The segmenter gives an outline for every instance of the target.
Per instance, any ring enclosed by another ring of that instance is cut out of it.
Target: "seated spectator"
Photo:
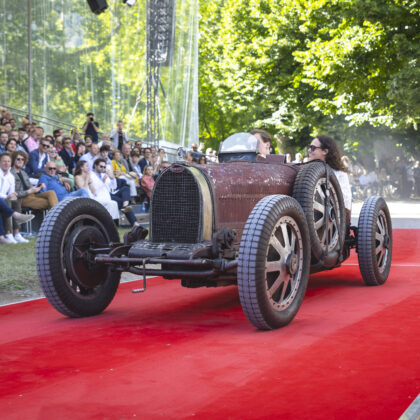
[[[137,195],[136,185],[136,181],[135,177],[130,174],[128,169],[122,161],[122,155],[120,151],[116,150],[113,157],[112,163],[114,174],[116,178],[124,179],[127,183],[130,188],[130,194],[132,203]]]
[[[128,172],[133,171],[133,168],[131,167],[130,160],[131,146],[129,143],[125,143],[122,147],[121,155],[121,160],[122,164],[126,167],[127,171]]]
[[[44,139],[40,142],[38,149],[34,150],[29,153],[29,160],[27,164],[25,169],[30,177],[39,178],[44,172],[44,168],[47,162],[50,160],[48,152],[52,146],[48,140]]]
[[[75,158],[75,154],[76,156],[75,150],[73,147],[71,139],[69,136],[65,136],[63,142],[63,148],[60,150],[59,155],[62,159],[64,163],[64,164],[68,169],[69,173],[73,173],[74,170],[76,165]]]
[[[30,136],[24,141],[24,145],[28,152],[29,153],[36,150],[40,147],[41,137],[39,137],[39,135],[40,131],[35,128],[32,128],[30,132]]]
[[[9,138],[7,133],[3,131],[1,131],[0,134],[0,153],[2,153],[6,152],[6,146],[8,142]]]
[[[61,176],[56,174],[57,170],[57,166],[52,162],[47,162],[44,169],[45,173],[40,177],[38,185],[44,184],[45,188],[42,188],[40,192],[53,191],[57,194],[58,201],[62,201],[64,199],[68,197],[89,197],[89,195],[84,189],[71,192],[71,187],[69,183],[63,181]]]
[[[74,160],[76,164],[80,159],[86,152],[86,147],[84,143],[78,143],[76,147],[76,151],[74,156]]]
[[[295,155],[295,161],[294,159],[292,163],[302,163],[303,161],[303,157],[301,153],[299,152],[298,151]]]
[[[110,158],[109,157],[110,149],[111,151],[110,147],[106,145],[102,145],[100,148],[100,158],[103,158],[106,162],[107,167],[110,167],[112,171],[112,162]]]
[[[10,154],[6,152],[0,155],[0,197],[5,200],[7,205],[11,207],[15,211],[19,212],[20,210],[18,197],[15,190],[15,180],[14,176],[11,172],[11,166],[12,162]],[[12,217],[8,216],[4,216],[2,221],[5,233],[5,237],[10,243],[27,242],[27,240],[20,235],[18,225]]]
[[[96,143],[92,143],[90,147],[90,148],[89,152],[83,155],[80,159],[88,162],[90,170],[93,170],[93,164],[95,160],[100,156],[98,156],[99,152],[99,147]]]
[[[111,171],[107,172],[106,163],[104,159],[100,158],[94,162],[94,170],[91,178],[93,187],[95,191],[95,198],[107,208],[114,220],[115,219],[119,218],[119,213],[117,217],[115,210],[115,205],[112,203],[117,203],[117,208],[121,209],[126,215],[129,222],[132,226],[137,225],[136,218],[132,209],[129,205],[129,187],[126,185],[114,190],[115,184],[115,180]]]
[[[0,198],[0,244],[10,244],[18,242],[16,241],[13,242],[6,238],[5,233],[3,222],[3,219],[12,217],[14,221],[18,224],[26,223],[34,218],[33,214],[28,215],[20,213],[14,210],[7,204],[5,200]]]
[[[199,159],[202,154],[199,150],[199,148],[197,144],[195,142],[192,146],[192,149],[191,154],[194,161],[198,162]]]
[[[207,164],[207,160],[205,155],[201,155],[199,158],[199,159],[198,163],[201,164]]]
[[[149,206],[153,188],[155,183],[153,175],[153,170],[152,166],[149,165],[144,168],[143,175],[141,181],[141,185],[146,194],[148,198],[148,208]]]
[[[145,148],[144,151],[144,157],[140,159],[139,164],[143,173],[145,167],[152,164],[151,159],[151,149],[149,148]]]
[[[43,193],[39,192],[46,186],[44,185],[32,186],[27,174],[23,169],[28,159],[28,157],[26,153],[17,150],[12,156],[12,167],[11,171],[15,178],[15,189],[18,199],[21,199],[21,206],[37,210],[49,210],[59,202],[54,191],[47,191]]]
[[[130,160],[131,166],[133,171],[137,174],[138,180],[140,180],[142,176],[142,173],[141,168],[139,164],[140,158],[140,154],[135,151],[135,149],[133,149],[133,150],[130,154]]]
[[[16,151],[17,149],[17,143],[15,139],[11,138],[10,138],[6,144],[6,150],[8,153],[12,153]]]
[[[112,219],[119,221],[119,213],[118,204],[116,201],[112,200],[108,189],[98,176],[95,170],[95,162],[94,164],[94,172],[90,172],[88,163],[84,161],[79,161],[76,167],[75,174],[75,179],[76,187],[80,189],[84,188],[89,193],[90,198],[94,199],[103,205],[111,215]],[[103,163],[99,164],[103,166]]]

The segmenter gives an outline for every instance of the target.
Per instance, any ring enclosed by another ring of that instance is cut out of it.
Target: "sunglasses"
[[[51,146],[48,144],[42,144],[42,147],[44,148],[48,148]]]
[[[58,169],[54,167],[54,168],[51,167],[46,170],[51,171],[55,171]]]
[[[105,166],[100,166],[102,165],[98,166],[100,169],[104,169],[107,167]]]
[[[317,149],[321,149],[323,148],[319,146],[309,145],[307,148],[308,152],[313,152]]]
[[[19,161],[23,161],[26,159],[22,158],[17,158],[14,160]]]

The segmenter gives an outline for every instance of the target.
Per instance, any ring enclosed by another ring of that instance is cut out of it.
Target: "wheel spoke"
[[[286,250],[275,235],[274,235],[271,237],[270,244],[280,256],[280,257],[284,257],[286,253]]]
[[[377,232],[375,234],[376,241],[377,239],[381,244],[383,241],[383,235]]]
[[[382,266],[385,255],[386,254],[385,249],[382,249],[379,254],[378,263],[378,267],[380,268]]]
[[[319,202],[318,201],[314,201],[313,206],[315,211],[316,210],[320,212],[320,213],[324,214],[325,208],[325,206]]]
[[[319,195],[321,198],[323,202],[325,198],[325,194],[323,190],[322,189],[321,185],[318,185],[316,189],[316,191]]]
[[[269,272],[276,272],[281,271],[281,264],[282,266],[281,260],[278,260],[274,261],[267,261],[266,264],[266,271]]]
[[[314,224],[315,230],[318,230],[323,226],[324,222],[324,218],[322,217]]]
[[[375,250],[375,254],[377,255],[384,250],[384,248],[382,244],[381,244],[377,246]]]
[[[285,250],[288,251],[290,250],[290,242],[289,233],[287,227],[287,226],[284,222],[282,225],[281,223],[281,228],[284,241],[285,245]]]
[[[283,289],[284,291],[289,280],[289,276],[286,272],[285,270],[282,270],[277,278],[270,288],[268,290],[268,294],[269,298],[272,298],[273,296],[282,285],[283,283],[284,285]]]

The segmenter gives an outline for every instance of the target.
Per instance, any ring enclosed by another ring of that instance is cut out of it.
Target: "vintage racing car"
[[[161,276],[167,279],[181,279],[182,286],[191,288],[237,285],[243,310],[251,323],[261,329],[274,329],[287,325],[295,317],[304,297],[310,273],[337,267],[348,257],[352,248],[356,248],[361,273],[366,285],[379,285],[385,282],[390,271],[392,252],[392,231],[390,215],[385,199],[376,195],[364,201],[357,228],[347,225],[341,189],[333,172],[324,162],[316,161],[300,164],[287,164],[282,155],[270,155],[261,160],[257,153],[257,139],[248,133],[238,133],[221,142],[218,163],[202,165],[179,162],[171,165],[156,180],[152,195],[150,211],[150,233],[139,226],[126,233],[122,244],[116,226],[105,208],[93,199],[72,198],[62,201],[49,212],[43,221],[37,241],[36,257],[38,277],[45,295],[55,309],[70,317],[81,317],[99,314],[110,304],[117,290],[122,272],[126,271],[142,276],[143,287],[133,291],[137,292],[146,290],[146,276]]]

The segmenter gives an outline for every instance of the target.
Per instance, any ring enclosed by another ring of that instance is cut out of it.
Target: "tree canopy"
[[[207,4],[201,3],[200,80],[200,120],[202,137],[214,144],[233,131],[242,131],[254,126],[265,126],[298,147],[306,143],[310,135],[323,130],[346,142],[348,148],[357,147],[361,142],[367,144],[378,135],[398,139],[410,149],[419,152],[418,125],[420,118],[420,97],[419,93],[420,73],[420,2],[408,0],[220,0]]]

